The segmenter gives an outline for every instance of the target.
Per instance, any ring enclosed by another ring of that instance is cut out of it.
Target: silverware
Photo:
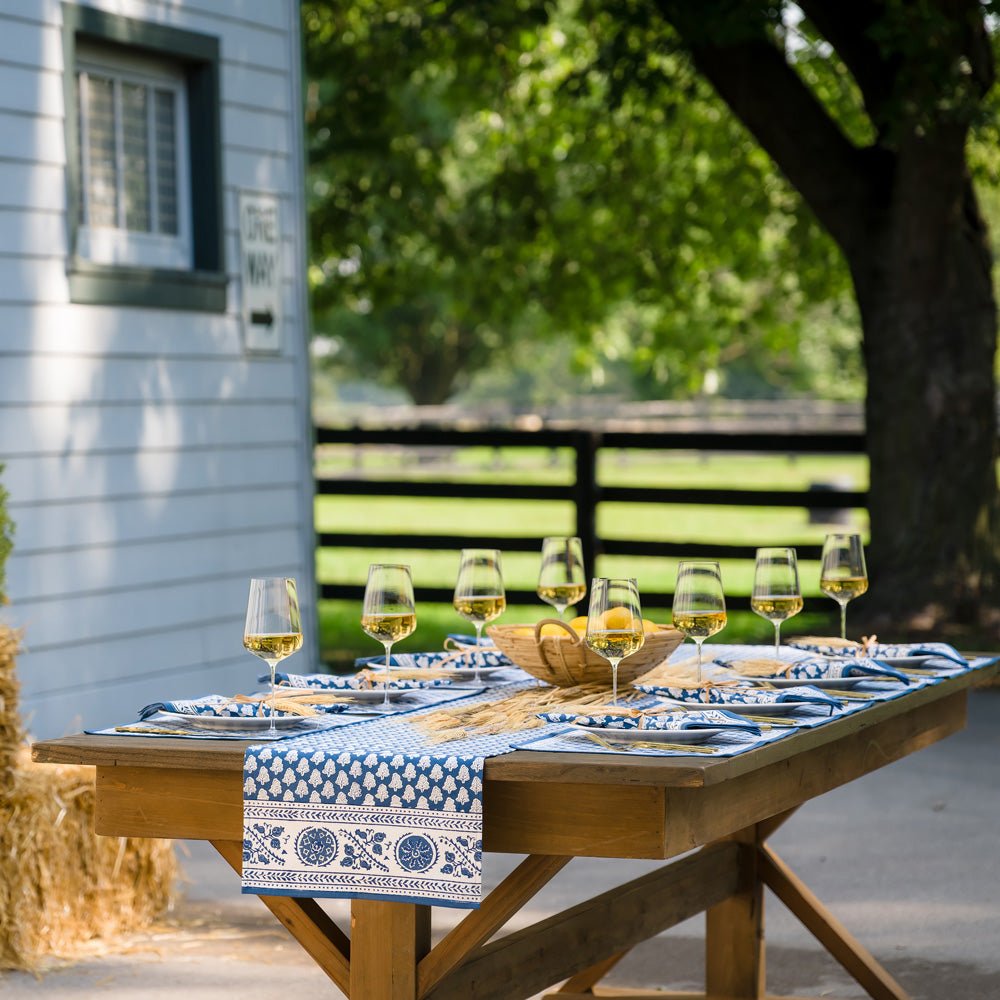
[[[592,732],[584,732],[582,735],[608,750],[615,752],[629,752],[635,749],[671,750],[685,752],[709,754],[718,752],[718,748],[704,744],[672,744],[668,743],[639,741],[624,743],[613,743]]]

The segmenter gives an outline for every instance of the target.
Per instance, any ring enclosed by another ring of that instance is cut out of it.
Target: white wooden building
[[[149,700],[250,689],[262,664],[243,650],[241,640],[249,577],[284,574],[298,578],[307,641],[294,666],[312,669],[316,656],[315,593],[298,5],[294,0],[0,0],[0,465],[15,531],[2,619],[24,630],[19,664],[24,710],[34,737],[47,737],[128,720]]]

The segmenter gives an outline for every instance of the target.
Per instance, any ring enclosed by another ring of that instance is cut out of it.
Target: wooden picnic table
[[[483,807],[485,851],[527,854],[527,858],[432,948],[430,906],[398,902],[352,899],[349,937],[313,899],[288,896],[259,897],[350,1000],[522,1000],[565,980],[549,997],[559,1000],[593,998],[592,988],[633,946],[700,912],[706,912],[706,993],[599,992],[601,996],[758,999],[766,997],[763,889],[768,886],[874,999],[899,1000],[909,995],[838,921],[765,842],[804,802],[934,743],[964,727],[969,686],[996,674],[994,662],[733,757],[647,757],[519,751],[486,760]],[[35,761],[95,765],[97,789],[96,826],[98,834],[208,840],[238,873],[242,857],[242,768],[245,743],[80,734],[33,745]],[[572,857],[667,859],[680,857],[662,868],[486,944]]]

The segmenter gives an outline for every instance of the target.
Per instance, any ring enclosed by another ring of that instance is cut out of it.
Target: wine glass
[[[481,644],[481,635],[483,626],[501,615],[506,607],[506,601],[501,566],[501,552],[495,549],[462,549],[459,570],[454,593],[453,606],[459,615],[475,626],[477,652],[474,662],[474,680],[478,683],[480,662],[478,651]]]
[[[271,700],[269,735],[276,735],[274,708],[275,694],[275,671],[277,663],[300,649],[303,642],[300,612],[294,578],[252,578],[250,585],[243,642],[246,649],[267,662],[270,675]]]
[[[869,587],[861,535],[854,533],[833,533],[827,535],[823,543],[820,579],[820,589],[840,605],[841,629],[841,639],[846,640],[846,606],[850,600],[865,593]]]
[[[609,661],[612,673],[612,704],[617,704],[617,675],[620,662],[640,649],[645,640],[638,589],[635,578],[595,578],[592,582],[585,639],[586,645],[596,653]]]
[[[543,541],[541,553],[541,565],[537,588],[537,594],[541,600],[552,605],[561,616],[566,608],[579,602],[586,593],[582,547],[580,537],[546,537]]]
[[[672,607],[672,620],[674,627],[694,641],[697,647],[697,684],[702,683],[702,644],[706,638],[719,632],[726,626],[727,618],[720,566],[716,561],[683,561],[679,563]]]
[[[779,657],[781,622],[801,612],[803,604],[799,582],[796,550],[788,547],[774,547],[757,549],[751,604],[752,611],[773,623],[775,634],[775,658]]]
[[[398,564],[370,564],[363,602],[361,626],[366,634],[382,643],[385,649],[385,670],[383,682],[383,707],[389,705],[389,683],[391,667],[391,648],[394,643],[409,636],[416,628],[416,616],[410,566]]]

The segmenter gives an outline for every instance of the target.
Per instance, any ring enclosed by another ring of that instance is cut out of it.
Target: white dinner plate
[[[892,657],[881,657],[877,656],[873,657],[876,661],[897,669],[914,668],[922,668],[931,660],[936,658],[931,655],[913,655],[915,656]],[[961,665],[947,661],[957,669]]]
[[[143,721],[150,723],[167,720],[173,723],[182,724],[190,728],[211,731],[246,731],[250,732],[267,731],[270,727],[270,718],[266,716],[218,716],[160,711]],[[316,723],[324,720],[324,716],[307,716],[286,715],[275,717],[275,728],[281,730],[314,728]]]
[[[463,667],[459,668],[442,668],[447,669],[449,681],[452,677],[458,680],[474,680],[476,676],[476,669],[469,667]],[[505,666],[494,666],[490,667],[481,667],[478,672],[479,680],[486,680],[492,675],[496,673],[511,669],[511,667]]]
[[[818,705],[818,702],[798,701],[779,702],[755,704],[747,703],[712,703],[711,708],[742,715],[771,716],[775,717],[788,715],[807,705]]]
[[[839,689],[850,689],[867,680],[885,680],[894,681],[899,679],[888,675],[866,675],[860,676],[805,679],[755,677],[751,678],[741,678],[744,682],[757,686],[769,686],[775,688],[781,688],[801,686],[812,686],[820,688]]]
[[[583,733],[591,733],[611,742],[620,741],[658,742],[671,743],[701,743],[712,737],[725,732],[724,728],[651,729],[620,729],[581,725],[574,723],[574,728]]]
[[[323,689],[322,693],[335,695],[351,701],[363,703],[376,703],[385,701],[385,691],[381,687],[377,688],[353,689]],[[407,696],[431,689],[421,688],[388,688],[388,700],[393,703]]]

